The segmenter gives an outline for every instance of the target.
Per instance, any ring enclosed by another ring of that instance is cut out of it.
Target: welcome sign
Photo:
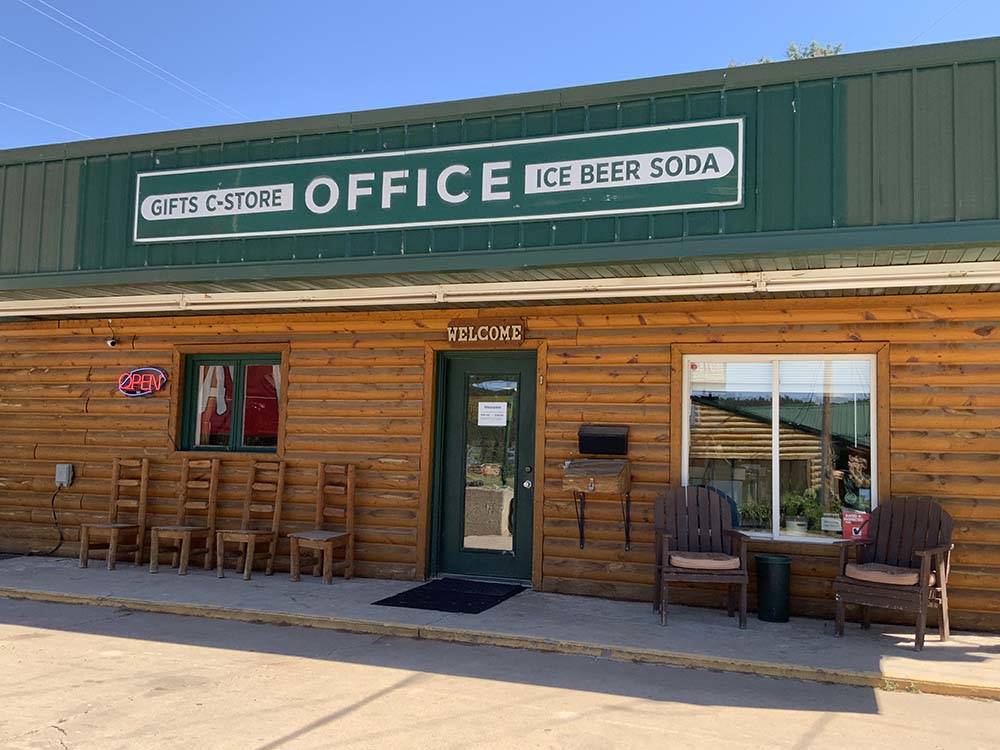
[[[744,127],[742,117],[719,120],[475,144],[139,173],[136,182],[134,242],[142,243],[326,233],[629,214],[634,213],[736,207],[743,203]]]

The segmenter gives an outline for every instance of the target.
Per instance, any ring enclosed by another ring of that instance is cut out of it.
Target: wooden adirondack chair
[[[177,567],[179,576],[187,574],[191,554],[204,554],[204,570],[210,570],[215,542],[215,529],[220,467],[220,459],[194,459],[185,457],[182,462],[174,525],[154,526],[150,532],[150,573],[157,573],[159,568],[159,552],[162,541],[172,546],[172,566]],[[202,547],[192,548],[192,542],[197,539],[202,543]],[[203,523],[191,523],[199,515],[203,518]],[[195,493],[203,493],[203,497],[195,497]]]
[[[847,540],[840,542],[840,558],[837,577],[834,582],[836,598],[835,635],[843,636],[846,604],[860,604],[862,628],[870,627],[870,606],[916,613],[915,650],[921,650],[924,645],[928,608],[937,608],[939,612],[939,632],[942,642],[950,636],[947,592],[953,525],[952,519],[935,501],[925,497],[895,497],[877,507],[868,519],[868,540]],[[848,551],[853,548],[856,552],[855,563],[849,562]]]
[[[353,577],[354,553],[354,527],[355,467],[350,464],[334,464],[319,462],[317,470],[316,502],[313,529],[294,531],[288,534],[290,542],[290,577],[292,581],[300,581],[301,549],[312,550],[316,556],[312,571],[314,576],[322,571],[324,583],[332,583],[334,568],[334,551],[341,547],[344,551],[343,573],[345,580]],[[341,528],[333,529],[327,527],[331,520],[336,520]],[[343,506],[332,502],[334,496],[343,498]]]
[[[666,625],[669,582],[724,584],[728,586],[728,615],[733,616],[739,598],[739,628],[746,628],[748,572],[747,563],[747,536],[733,529],[732,502],[708,487],[675,487],[657,497],[655,508],[656,562],[656,587],[654,595],[654,608],[660,612],[661,625]]]
[[[216,531],[216,565],[218,578],[224,577],[225,543],[239,544],[239,554],[235,568],[243,570],[243,580],[250,580],[254,560],[258,556],[266,556],[265,575],[272,575],[282,512],[286,466],[284,461],[264,461],[254,460],[250,463],[243,504],[240,529]],[[256,545],[265,543],[268,547],[258,552]]]
[[[79,567],[87,568],[91,550],[107,549],[106,564],[108,570],[115,570],[118,555],[123,552],[134,552],[135,565],[142,565],[145,538],[147,502],[150,464],[148,458],[136,459],[115,458],[113,462],[107,522],[81,524],[80,535]],[[123,521],[122,510],[134,514],[135,520]],[[106,538],[108,542],[97,544],[92,542],[94,537]],[[122,537],[131,537],[134,543],[121,544]],[[134,492],[134,496],[128,497],[129,492]]]

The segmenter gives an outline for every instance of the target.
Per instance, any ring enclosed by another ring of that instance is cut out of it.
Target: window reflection
[[[780,444],[782,532],[790,534],[830,535],[840,536],[842,532],[842,514],[845,509],[867,512],[871,510],[871,369],[869,360],[790,360],[781,362],[779,372],[780,416],[782,433]]]
[[[847,524],[862,522],[872,507],[872,361],[867,358],[793,358],[758,361],[735,358],[730,361],[689,359],[686,363],[689,399],[688,450],[688,484],[711,486],[731,500],[742,528],[790,535],[841,536]],[[777,446],[773,445],[775,405],[777,409]]]
[[[687,369],[690,386],[689,485],[710,486],[730,500],[741,526],[753,530],[772,530],[772,455],[771,412],[772,366],[770,362],[738,362],[690,361]]]

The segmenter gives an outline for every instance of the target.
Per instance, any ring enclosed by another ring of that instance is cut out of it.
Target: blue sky
[[[995,0],[883,0],[711,2],[591,2],[587,0],[516,2],[357,2],[289,0],[173,0],[153,3],[142,0],[0,0],[0,148],[114,135],[447,100],[722,67],[731,61],[751,62],[765,55],[780,60],[790,40],[842,42],[846,52],[1000,35],[1000,4]],[[102,47],[71,31],[72,27],[98,40]],[[133,51],[146,71],[128,62]]]

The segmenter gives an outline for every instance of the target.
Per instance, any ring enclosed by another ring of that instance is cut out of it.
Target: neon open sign
[[[118,388],[119,392],[128,397],[139,397],[151,395],[161,390],[167,382],[167,374],[162,370],[155,367],[141,367],[124,373],[119,377]]]

